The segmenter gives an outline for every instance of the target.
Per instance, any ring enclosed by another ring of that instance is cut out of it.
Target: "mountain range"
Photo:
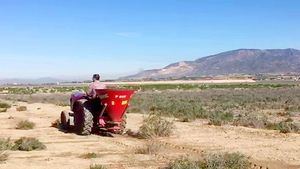
[[[264,50],[258,49],[241,49],[229,51],[217,54],[199,58],[193,61],[183,61],[171,64],[161,69],[155,69],[143,71],[133,75],[125,77],[125,79],[146,79],[150,78],[154,79],[169,78],[194,77],[207,76],[226,75],[235,74],[279,74],[296,73],[300,73],[300,50],[288,48],[289,49],[268,49]]]

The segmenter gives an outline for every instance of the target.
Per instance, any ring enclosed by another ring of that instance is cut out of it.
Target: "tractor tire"
[[[93,116],[89,108],[88,101],[89,100],[83,99],[76,101],[73,106],[74,115],[74,119],[75,129],[76,133],[80,135],[90,135],[92,131],[93,123]]]
[[[60,118],[61,124],[61,128],[65,130],[68,130],[69,129],[69,125],[68,121],[70,117],[69,116],[69,112],[65,110],[61,112],[61,117]]]

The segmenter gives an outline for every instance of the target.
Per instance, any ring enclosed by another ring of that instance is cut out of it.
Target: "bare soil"
[[[160,138],[152,141],[162,145],[161,151],[154,155],[140,154],[136,154],[136,149],[144,146],[147,141],[127,136],[104,137],[95,135],[85,136],[81,136],[71,133],[65,133],[51,126],[51,123],[59,117],[61,110],[68,108],[49,104],[43,104],[39,103],[29,104],[19,102],[5,113],[0,113],[0,137],[15,140],[24,136],[37,138],[47,146],[46,150],[26,152],[18,151],[8,151],[9,156],[7,161],[0,165],[0,169],[88,169],[91,164],[100,164],[110,168],[120,169],[125,168],[155,168],[164,167],[171,160],[183,155],[199,157],[206,153],[215,152],[240,152],[250,157],[254,168],[258,168],[262,166],[270,168],[300,168],[300,134],[282,134],[277,131],[246,128],[245,127],[225,126],[220,127],[207,125],[207,122],[203,120],[197,120],[189,123],[175,122],[176,127],[172,136],[168,138]],[[141,124],[143,119],[143,114],[128,114],[128,129],[137,130]],[[31,130],[19,130],[15,129],[17,123],[22,120],[28,120],[35,123],[36,127]],[[80,158],[81,154],[92,152],[99,154],[98,158],[87,159]],[[16,106],[27,106],[27,110],[22,112],[16,112]],[[254,167],[255,163],[258,167]]]

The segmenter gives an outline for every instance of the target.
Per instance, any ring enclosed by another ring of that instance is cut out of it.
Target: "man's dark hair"
[[[94,74],[93,77],[93,79],[98,80],[100,80],[100,75],[98,74]]]

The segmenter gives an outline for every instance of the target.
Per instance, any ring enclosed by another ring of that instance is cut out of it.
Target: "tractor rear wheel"
[[[68,121],[70,117],[69,116],[69,112],[65,110],[61,112],[61,117],[60,122],[61,120],[61,125],[62,129],[67,130],[68,130],[69,126],[69,125]]]
[[[80,135],[90,135],[92,131],[93,123],[93,116],[90,110],[90,105],[88,104],[88,100],[84,99],[82,99],[77,101],[76,101],[73,106],[74,116],[75,131]]]

